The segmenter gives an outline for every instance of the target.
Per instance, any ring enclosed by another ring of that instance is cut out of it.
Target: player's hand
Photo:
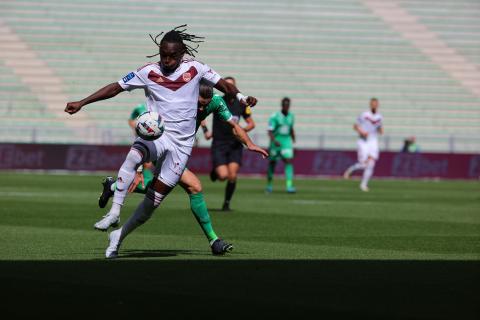
[[[366,139],[368,136],[368,132],[363,131],[359,133],[361,134],[360,135],[361,137]]]
[[[81,102],[79,101],[75,101],[77,102],[68,102],[64,111],[70,114],[74,114],[80,110],[83,106]]]
[[[248,145],[247,147],[249,151],[256,152],[261,154],[263,159],[267,158],[269,155],[269,153],[265,150],[258,146],[254,144],[250,144],[252,145]]]
[[[209,140],[213,137],[212,132],[208,131],[209,132],[204,133],[204,138],[207,140]]]
[[[273,140],[273,143],[276,144],[274,145],[278,147],[281,146],[280,142],[276,140]]]
[[[128,193],[132,193],[141,182],[142,185],[143,190],[145,188],[144,181],[144,177],[142,172],[137,172],[133,181],[129,187],[128,189]]]
[[[257,104],[258,100],[256,98],[251,96],[247,96],[244,102],[246,105],[247,106],[253,107]]]

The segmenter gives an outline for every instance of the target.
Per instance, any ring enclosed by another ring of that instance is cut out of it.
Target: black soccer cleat
[[[230,207],[230,206],[229,202],[224,202],[223,206],[222,207],[222,211],[229,212],[233,210]]]
[[[111,197],[112,197],[114,193],[115,192],[111,191],[111,187],[115,182],[114,178],[109,176],[108,176],[103,180],[102,184],[103,186],[103,190],[98,200],[98,204],[100,208],[104,208],[107,204],[110,198]]]
[[[216,173],[215,169],[213,169],[212,171],[211,169],[210,175],[210,179],[213,183],[214,182],[218,179],[218,177]]]
[[[232,251],[234,247],[232,246],[234,245],[230,244],[219,238],[214,241],[214,242],[211,246],[212,254],[215,255],[224,255],[224,254]]]

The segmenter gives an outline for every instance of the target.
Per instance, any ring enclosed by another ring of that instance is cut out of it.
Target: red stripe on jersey
[[[376,124],[381,122],[381,119],[375,120],[374,120],[369,117],[365,117],[365,119],[369,121],[373,124],[375,125]]]
[[[154,72],[153,70],[149,72],[148,77],[150,80],[160,85],[173,91],[175,91],[181,88],[197,75],[198,73],[197,69],[193,66],[191,66],[190,69],[181,75],[175,80],[171,80],[165,77]]]

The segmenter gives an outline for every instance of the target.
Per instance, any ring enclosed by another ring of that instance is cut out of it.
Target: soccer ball
[[[137,135],[143,139],[151,141],[159,138],[163,134],[164,130],[164,122],[161,116],[156,112],[148,111],[138,116],[136,120],[136,124],[135,129]]]

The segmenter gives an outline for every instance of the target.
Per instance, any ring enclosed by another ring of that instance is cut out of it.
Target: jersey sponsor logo
[[[162,75],[158,74],[152,70],[149,72],[148,77],[150,80],[164,87],[173,91],[176,91],[181,88],[186,84],[192,80],[198,73],[197,69],[192,65],[189,70],[184,73],[174,80],[170,80]]]
[[[126,75],[126,76],[122,78],[123,82],[126,83],[135,77],[135,76],[134,72],[132,72]]]

